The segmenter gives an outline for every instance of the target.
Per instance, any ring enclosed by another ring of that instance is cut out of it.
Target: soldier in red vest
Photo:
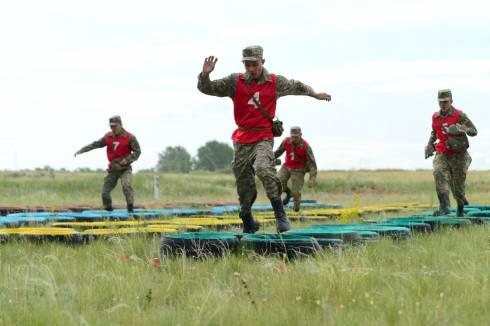
[[[287,205],[289,202],[292,195],[294,204],[294,211],[300,211],[301,195],[301,190],[304,184],[304,177],[306,172],[309,172],[309,176],[308,187],[314,187],[316,183],[317,168],[315,158],[311,146],[302,137],[301,127],[294,126],[296,127],[291,127],[290,136],[284,139],[278,148],[274,153],[275,158],[280,157],[285,151],[286,153],[285,163],[282,166],[278,173],[278,176],[282,184],[282,190],[286,193],[286,197],[282,204]],[[291,190],[287,185],[289,179],[291,179]]]
[[[452,104],[453,102],[451,90],[447,89],[443,89],[438,92],[438,97],[440,110],[434,113],[432,119],[432,132],[425,150],[425,157],[427,158],[433,155],[434,151],[437,152],[433,161],[433,173],[440,205],[438,209],[434,211],[434,216],[446,215],[450,213],[449,190],[450,188],[457,203],[457,216],[463,216],[464,212],[464,206],[467,202],[465,196],[465,183],[467,171],[471,162],[471,158],[467,150],[469,146],[468,136],[477,136],[477,130],[465,113],[455,108]]]
[[[125,130],[122,126],[122,122],[120,116],[114,116],[109,119],[111,131],[106,134],[100,139],[82,148],[75,153],[75,156],[94,149],[106,147],[107,151],[107,157],[109,162],[107,171],[102,190],[102,199],[104,207],[107,211],[112,211],[112,201],[110,193],[115,187],[120,178],[122,187],[126,199],[128,212],[132,213],[134,206],[134,192],[132,186],[132,171],[131,164],[138,159],[141,153],[140,146],[135,136]]]
[[[204,94],[221,97],[230,97],[233,101],[235,122],[238,128],[233,132],[232,137],[234,144],[234,157],[232,166],[236,181],[237,191],[240,203],[240,216],[243,222],[243,233],[255,233],[261,227],[253,218],[251,208],[257,196],[257,191],[255,181],[255,174],[260,179],[274,210],[276,221],[277,232],[285,232],[290,228],[281,199],[281,183],[277,176],[274,165],[272,120],[275,116],[277,98],[288,95],[303,95],[312,97],[316,99],[330,101],[332,97],[326,93],[317,93],[309,86],[299,81],[288,79],[282,76],[269,73],[264,67],[263,49],[259,46],[249,46],[242,51],[242,59],[245,69],[245,73],[234,73],[224,78],[211,81],[209,75],[214,70],[217,60],[214,56],[207,57],[204,61],[203,67],[198,79],[198,89]]]

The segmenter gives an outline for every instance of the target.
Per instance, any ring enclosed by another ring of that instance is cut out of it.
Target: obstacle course
[[[146,235],[161,236],[161,255],[171,255],[184,254],[195,257],[210,255],[219,255],[237,250],[243,247],[253,250],[259,254],[278,254],[292,257],[317,253],[323,248],[334,249],[375,241],[383,237],[388,237],[394,240],[406,240],[416,233],[429,233],[445,227],[461,228],[471,224],[486,224],[490,222],[490,206],[476,205],[465,207],[465,217],[457,218],[453,213],[447,216],[433,217],[427,206],[413,203],[344,208],[336,204],[323,204],[308,200],[303,203],[303,210],[298,213],[289,211],[288,216],[293,221],[308,223],[306,227],[295,228],[281,235],[261,232],[254,235],[247,235],[227,231],[240,229],[242,222],[237,215],[239,207],[235,205],[227,205],[202,208],[142,208],[136,209],[134,214],[129,214],[124,210],[117,210],[110,212],[101,210],[59,211],[50,210],[41,212],[33,211],[11,213],[0,217],[0,239],[4,241],[15,238],[26,238],[38,241],[64,241],[71,244],[85,244],[94,239],[136,235]],[[275,222],[270,205],[254,205],[255,216],[264,227]],[[357,224],[338,223],[338,221],[346,222],[350,217],[366,217],[370,217]],[[412,215],[386,217],[384,216],[410,211]],[[336,225],[327,221],[337,221]]]

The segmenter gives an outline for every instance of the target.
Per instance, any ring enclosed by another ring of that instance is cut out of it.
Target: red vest
[[[305,169],[305,167],[307,160],[307,155],[306,151],[309,145],[304,139],[301,147],[290,143],[290,137],[285,139],[286,158],[284,165],[286,168],[294,170],[301,170]]]
[[[125,137],[113,136],[112,132],[107,133],[105,137],[106,148],[107,152],[107,157],[109,161],[109,167],[111,166],[111,162],[116,159],[128,156],[131,154],[131,150],[129,142],[131,135],[129,132],[125,131]]]
[[[454,109],[453,115],[449,115],[445,117],[440,116],[438,112],[434,113],[432,120],[432,124],[433,130],[435,130],[438,141],[435,146],[436,152],[445,154],[450,155],[460,153],[462,153],[459,151],[452,150],[447,148],[446,141],[451,137],[463,137],[464,135],[459,133],[457,134],[451,134],[447,133],[445,129],[452,125],[459,123],[461,112],[460,110]]]
[[[231,138],[234,142],[247,144],[257,142],[267,138],[273,139],[272,128],[272,122],[265,118],[255,104],[245,82],[242,78],[243,74],[239,74],[233,99],[234,107],[234,116],[236,124],[239,128],[234,131]],[[254,82],[249,82],[253,93],[256,97],[258,94],[258,100],[271,116],[275,116],[277,96],[276,95],[276,76],[271,73],[271,82],[266,81],[262,84],[258,84]],[[265,130],[246,130],[251,128],[263,129]]]

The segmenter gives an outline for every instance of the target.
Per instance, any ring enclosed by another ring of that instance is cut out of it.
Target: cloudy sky
[[[334,101],[327,103],[304,97],[282,97],[278,103],[278,115],[289,126],[298,124],[314,149],[320,169],[395,168],[431,168],[431,162],[423,160],[423,148],[429,136],[432,113],[437,109],[437,89],[452,88],[456,106],[466,112],[481,132],[472,142],[473,169],[490,169],[490,110],[487,106],[490,96],[490,2],[477,0],[457,1],[393,1],[245,1],[118,1],[19,0],[0,3],[0,110],[2,119],[0,169],[30,168],[47,165],[72,169],[79,167],[103,168],[106,164],[104,150],[92,151],[74,159],[73,154],[80,147],[102,136],[108,129],[108,116],[120,113],[126,128],[138,137],[143,153],[134,169],[150,168],[156,164],[158,153],[168,146],[183,145],[194,155],[199,146],[211,139],[228,142],[234,127],[231,99],[205,96],[196,90],[197,77],[205,56],[214,55],[220,59],[211,78],[218,78],[243,69],[240,59],[242,47],[259,43],[265,50],[266,66],[270,71],[308,83],[317,90],[331,93]]]

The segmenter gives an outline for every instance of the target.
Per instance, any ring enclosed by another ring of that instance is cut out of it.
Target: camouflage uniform
[[[254,177],[255,173],[262,182],[267,195],[274,207],[274,202],[280,201],[281,187],[281,183],[278,177],[274,166],[273,143],[273,139],[262,139],[264,140],[249,144],[234,142],[234,158],[232,164],[233,171],[236,179],[237,192],[239,197],[241,210],[240,211],[241,215],[247,215],[251,211],[251,207],[257,195],[257,191]],[[199,74],[197,87],[203,94],[221,97],[229,97],[233,99],[237,85],[239,73],[234,73],[224,78],[211,81],[209,75],[205,75]],[[278,98],[289,95],[302,95],[314,97],[316,93],[311,87],[299,81],[294,80],[290,80],[280,75],[276,75],[276,97]],[[251,76],[246,73],[242,76],[245,83],[249,83],[252,81],[258,84],[262,84],[272,79],[271,74],[263,67],[263,74],[256,80],[252,80]],[[243,50],[243,61],[250,60],[262,59],[262,50],[259,46],[252,49],[251,56],[247,57],[246,53],[251,47]],[[254,51],[260,48],[260,58]]]
[[[110,194],[117,184],[119,179],[127,202],[128,208],[133,207],[134,203],[134,191],[132,185],[132,169],[131,164],[138,159],[141,153],[140,146],[135,136],[131,134],[129,141],[129,144],[132,151],[131,155],[125,159],[128,159],[129,164],[125,166],[121,166],[117,161],[113,162],[107,170],[107,174],[104,179],[104,183],[102,189],[102,200],[105,208],[111,210],[112,208],[112,200]],[[80,149],[79,154],[90,151],[94,149],[106,147],[106,138],[105,136]],[[124,137],[126,132],[124,128],[120,136]]]
[[[308,146],[306,150],[307,161],[305,169],[299,170],[293,169],[289,169],[283,164],[278,173],[278,176],[281,182],[283,192],[287,193],[289,198],[289,191],[295,200],[295,206],[297,206],[299,211],[299,205],[301,197],[301,191],[304,185],[304,177],[307,172],[309,172],[309,181],[316,181],[317,171],[317,167],[316,162],[311,146]],[[286,148],[285,144],[286,138],[277,149],[274,153],[274,157],[277,158],[281,156],[285,152]],[[291,180],[291,188],[289,189],[287,185],[290,178]],[[301,147],[303,143],[301,139],[301,143],[297,145]]]
[[[446,154],[437,151],[433,161],[433,172],[436,189],[441,205],[439,211],[449,211],[449,190],[450,188],[458,205],[458,215],[462,215],[462,208],[467,202],[465,195],[465,183],[467,172],[472,160],[470,155],[465,149],[462,153]],[[466,135],[473,136],[477,136],[477,129],[465,113],[461,112],[458,123],[467,128]],[[434,148],[437,141],[436,131],[433,127],[427,146],[429,148]],[[450,90],[441,90],[439,93],[439,98],[446,96],[450,99],[453,99]],[[453,116],[456,108],[452,107],[446,116]],[[439,110],[436,116],[442,116]]]

